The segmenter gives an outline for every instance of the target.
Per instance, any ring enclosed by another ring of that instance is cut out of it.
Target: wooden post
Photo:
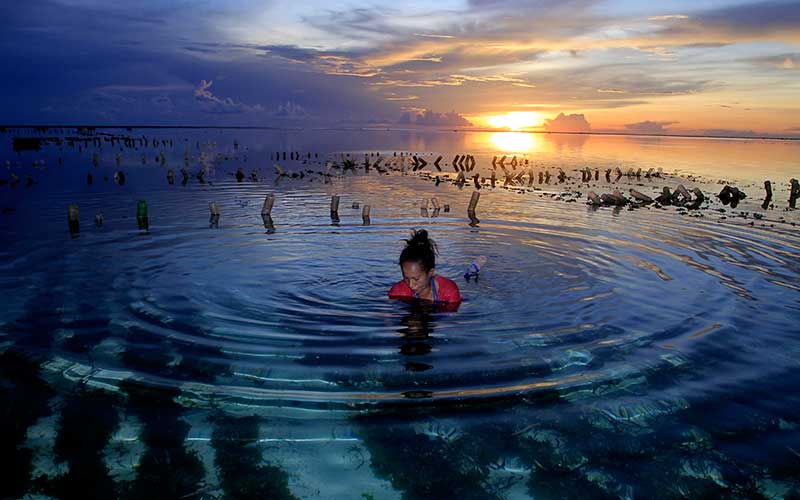
[[[468,212],[470,212],[474,213],[480,198],[480,192],[476,191],[473,191],[468,207]]]
[[[790,193],[789,204],[791,208],[796,208],[796,202],[800,194],[800,184],[797,179],[793,178],[790,181]]]
[[[369,225],[370,223],[370,218],[371,206],[367,204],[365,204],[362,209],[362,215],[363,225]]]
[[[271,194],[266,196],[262,207],[261,214],[264,215],[271,215],[271,211],[274,205],[275,197]]]
[[[79,219],[79,208],[77,204],[68,204],[68,225],[70,233],[74,236],[79,233],[80,228]]]
[[[331,198],[330,211],[331,220],[333,225],[337,225],[340,221],[338,212],[339,204],[339,196],[334,194]]]

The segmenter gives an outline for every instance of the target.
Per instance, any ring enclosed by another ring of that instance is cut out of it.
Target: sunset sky
[[[420,126],[663,133],[800,136],[800,1],[681,0],[668,2],[565,0],[456,0],[393,2],[248,0],[209,1],[32,0],[0,3],[0,68],[0,124],[18,124],[335,126]]]

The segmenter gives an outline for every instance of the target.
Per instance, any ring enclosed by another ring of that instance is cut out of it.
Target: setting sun
[[[488,117],[487,121],[490,126],[496,128],[507,128],[515,131],[542,125],[543,118],[541,114],[534,112],[513,112],[502,115],[496,115]]]

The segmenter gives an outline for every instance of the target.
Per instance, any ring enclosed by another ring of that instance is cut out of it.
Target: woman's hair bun
[[[412,235],[410,239],[406,240],[408,246],[415,245],[429,246],[431,242],[425,229],[421,229],[412,231]]]
[[[424,267],[426,271],[435,268],[435,256],[438,252],[435,242],[429,238],[428,233],[424,228],[419,230],[412,230],[411,237],[406,240],[406,248],[401,252],[400,259],[400,265],[402,266],[404,262],[412,261],[421,263]]]

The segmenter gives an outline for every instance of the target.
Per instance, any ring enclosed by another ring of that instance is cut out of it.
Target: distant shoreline
[[[496,133],[503,132],[550,135],[615,136],[685,138],[721,139],[767,140],[782,141],[800,141],[800,137],[758,136],[681,134],[644,134],[619,131],[575,132],[545,131],[527,130],[519,131],[496,129],[475,128],[471,129],[455,129],[436,127],[427,128],[361,127],[296,127],[246,126],[199,125],[44,125],[14,124],[6,125],[0,124],[0,130],[13,129],[84,129],[91,130],[124,129],[128,130],[139,129],[149,129],[162,130],[166,129],[187,130],[211,129],[218,130],[262,130],[285,131],[377,131],[430,131],[459,133],[464,132]]]

